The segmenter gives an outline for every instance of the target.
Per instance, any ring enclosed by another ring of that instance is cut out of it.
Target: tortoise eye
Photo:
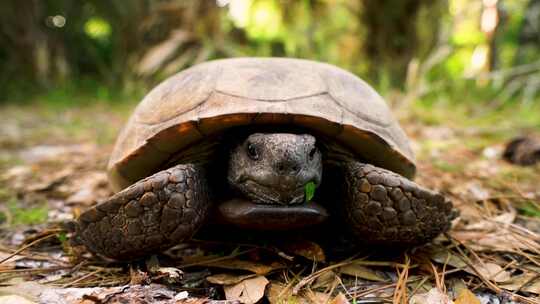
[[[248,155],[251,159],[256,160],[259,158],[258,152],[255,146],[256,145],[249,143],[247,149]]]

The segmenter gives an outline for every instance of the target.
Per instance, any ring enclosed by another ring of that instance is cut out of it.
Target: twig
[[[467,266],[471,268],[476,274],[487,286],[498,294],[500,294],[502,290],[497,286],[489,279],[485,278],[483,275],[462,250],[461,248],[457,247],[456,248],[460,254],[460,256],[461,260],[467,264]],[[462,246],[464,247],[475,256],[475,258],[479,261],[484,265],[485,265],[483,262],[475,252],[467,246],[460,241],[452,238],[451,240],[458,243]]]
[[[360,293],[356,294],[355,293],[355,297],[360,298],[362,297],[370,294],[377,291],[384,290],[386,289],[395,287],[397,283],[393,283],[391,284],[385,285],[378,287],[366,290]]]
[[[305,268],[298,273],[299,274],[294,274],[293,272],[294,277],[293,280],[292,280],[288,283],[287,284],[280,292],[277,297],[278,301],[292,286],[294,284],[295,280],[298,280],[300,276],[305,270]]]
[[[349,260],[350,261],[346,261],[338,263],[328,266],[313,273],[301,280],[293,289],[293,295],[297,295],[300,289],[306,285],[310,283],[323,273],[331,270],[337,268],[347,265],[351,264],[353,262]]]
[[[409,303],[411,299],[416,293],[423,285],[423,284],[430,278],[426,276],[427,277],[422,278],[422,279],[419,283],[411,292],[408,298]]]
[[[19,253],[27,249],[40,242],[53,236],[56,236],[56,234],[50,234],[38,239],[37,239],[26,245],[15,251],[7,257],[3,259],[0,261],[0,265],[4,263],[15,256]]]
[[[73,281],[65,284],[60,287],[62,288],[66,288],[85,279],[94,275],[102,271],[102,269],[99,269],[84,275]]]
[[[27,254],[19,252],[17,255],[21,256],[25,258],[34,260],[39,261],[45,261],[58,264],[59,265],[70,265],[69,263],[65,261],[58,258],[54,258],[50,256],[43,254],[31,253]],[[0,251],[8,251],[11,253],[15,252],[15,250],[10,248],[2,247],[0,245]]]
[[[56,267],[45,268],[19,269],[0,270],[0,274],[19,273],[26,273],[28,272],[32,273],[37,272],[37,273],[42,272],[49,272],[67,269],[71,268],[72,267],[64,266],[58,266]]]
[[[509,294],[505,291],[504,291],[492,282],[484,277],[481,273],[473,264],[470,260],[459,247],[456,247],[461,256],[459,256],[477,275],[487,287],[499,295],[504,294],[502,293]],[[525,303],[538,304],[538,302],[522,296],[514,294],[510,294],[512,300],[517,300]],[[477,254],[460,241],[456,239],[452,238],[447,234],[448,239],[453,242],[457,243],[464,247],[468,250],[477,258],[479,258]]]

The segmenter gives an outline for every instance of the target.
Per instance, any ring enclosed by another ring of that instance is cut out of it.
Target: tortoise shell
[[[406,136],[394,118],[382,97],[366,83],[354,75],[332,65],[299,59],[277,58],[237,58],[212,61],[196,65],[165,80],[148,94],[137,107],[118,138],[108,165],[110,181],[115,189],[119,190],[157,171],[175,155],[206,138],[234,127],[254,125],[295,125],[334,140],[349,149],[363,159],[375,165],[411,178],[415,172],[414,156]]]

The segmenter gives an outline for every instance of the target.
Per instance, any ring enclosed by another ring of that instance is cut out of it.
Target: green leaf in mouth
[[[311,201],[314,196],[316,187],[316,185],[312,180],[305,185],[305,202],[307,202]]]

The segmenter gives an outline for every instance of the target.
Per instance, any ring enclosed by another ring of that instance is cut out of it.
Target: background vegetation
[[[540,138],[540,0],[78,0],[0,0],[0,304],[15,294],[40,303],[52,302],[35,294],[80,298],[123,302],[140,299],[138,285],[148,300],[150,283],[166,284],[155,290],[158,298],[182,296],[239,299],[231,290],[250,289],[246,294],[266,295],[268,303],[359,303],[365,300],[400,303],[506,303],[510,300],[540,304],[540,164],[520,167],[503,159],[506,144],[516,138]],[[334,63],[363,77],[386,98],[410,140],[418,163],[416,182],[444,194],[461,211],[449,232],[425,246],[408,250],[375,250],[370,246],[351,248],[344,243],[334,247],[318,236],[284,234],[277,240],[224,232],[202,237],[143,263],[110,263],[67,240],[73,238],[71,220],[113,194],[107,180],[106,167],[116,137],[137,101],[150,89],[165,78],[196,63],[212,59],[239,56],[290,56]],[[522,149],[539,158],[540,144],[531,144]],[[112,286],[116,291],[95,289],[99,286]]]
[[[405,104],[415,100],[463,102],[485,102],[502,105],[512,102],[534,103],[540,81],[540,24],[540,0],[217,0],[126,0],[48,1],[38,0],[16,1],[9,0],[0,2],[0,102],[19,102],[38,99],[78,104],[82,99],[73,96],[82,95],[100,100],[136,99],[162,79],[198,62],[217,58],[241,56],[286,56],[308,58],[332,63],[354,72],[367,80],[392,100]]]

